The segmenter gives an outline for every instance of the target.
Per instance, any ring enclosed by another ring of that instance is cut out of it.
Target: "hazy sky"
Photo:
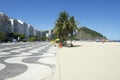
[[[74,16],[76,20],[81,24],[77,25],[80,27],[82,26],[86,26],[91,29],[95,30],[101,33],[107,37],[109,39],[119,39],[120,41],[120,0],[0,0],[0,12],[3,12],[10,17],[13,18],[19,19],[26,22],[27,23],[32,25],[36,29],[42,30],[51,29],[53,28],[56,20],[57,19],[60,12],[65,11],[71,16]]]

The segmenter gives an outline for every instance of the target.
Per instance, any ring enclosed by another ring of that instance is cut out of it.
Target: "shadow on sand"
[[[81,47],[83,45],[71,45],[69,44],[63,47],[71,47],[69,48],[76,47]]]

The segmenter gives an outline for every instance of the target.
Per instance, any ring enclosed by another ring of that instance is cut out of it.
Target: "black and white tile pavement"
[[[55,58],[56,58],[55,56],[57,48],[58,47],[54,47],[54,45],[44,42],[35,42],[33,43],[21,43],[6,45],[1,45],[0,48],[0,80],[45,80],[45,79],[49,74],[49,76],[54,72],[52,72],[55,68]]]

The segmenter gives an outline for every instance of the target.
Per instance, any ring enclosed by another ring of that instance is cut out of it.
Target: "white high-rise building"
[[[18,29],[19,27],[18,32],[20,34],[24,34],[24,22],[20,20],[16,20],[18,21]]]
[[[24,21],[24,30],[25,38],[28,38],[29,36],[29,30],[28,26]]]
[[[30,25],[28,23],[29,32],[29,36],[33,36],[34,34],[34,28]]]
[[[14,30],[14,19],[10,19],[11,23],[11,31],[13,34]]]
[[[35,34],[37,34],[37,30],[34,30],[34,36],[38,36]]]

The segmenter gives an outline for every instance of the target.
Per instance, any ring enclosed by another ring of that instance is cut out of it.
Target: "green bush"
[[[34,36],[30,37],[29,36],[28,41],[31,42],[36,41],[36,37]]]
[[[6,33],[4,32],[0,32],[0,41],[4,41],[6,37]]]

